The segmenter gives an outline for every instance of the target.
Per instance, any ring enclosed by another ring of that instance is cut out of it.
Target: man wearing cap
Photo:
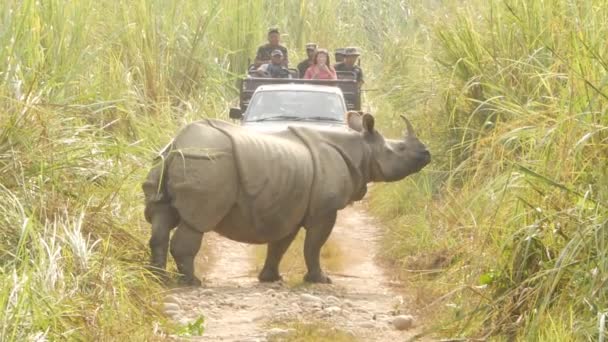
[[[345,49],[343,48],[337,48],[335,51],[335,58],[336,64],[341,63],[342,63],[344,59],[344,55]]]
[[[357,59],[360,54],[357,48],[353,47],[345,48],[344,57],[344,62],[336,64],[335,69],[337,71],[347,71],[354,72],[358,83],[360,85],[364,83],[363,78],[363,74],[362,70],[359,66],[355,65]]]
[[[271,53],[275,50],[281,50],[283,57],[282,62],[283,66],[288,67],[288,57],[287,50],[284,46],[280,45],[280,34],[278,28],[270,28],[268,31],[268,43],[263,45],[258,48],[256,56],[254,63],[255,68],[259,68],[263,64],[270,63],[271,57]]]
[[[289,71],[286,67],[282,65],[283,59],[283,53],[278,49],[271,52],[271,59],[270,63],[266,63],[261,65],[255,72],[258,76],[276,78],[291,78]]]
[[[313,64],[313,59],[317,48],[317,44],[313,43],[310,43],[306,44],[306,51],[308,58],[297,65],[297,69],[299,70],[299,74],[300,78],[304,78],[304,74],[305,74],[307,69]]]

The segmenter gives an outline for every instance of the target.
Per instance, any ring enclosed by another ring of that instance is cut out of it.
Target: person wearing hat
[[[313,43],[309,43],[307,44],[306,45],[306,51],[308,58],[304,60],[297,65],[297,69],[299,70],[299,74],[300,78],[304,78],[305,73],[309,66],[310,67],[313,63],[313,59],[317,48],[317,44]]]
[[[281,50],[277,49],[271,52],[271,59],[270,63],[263,64],[257,69],[255,73],[259,76],[263,77],[280,78],[291,78],[289,71],[286,67],[282,65],[283,59],[283,54]]]
[[[271,53],[275,50],[280,50],[283,55],[282,63],[286,68],[288,65],[288,54],[286,48],[280,44],[280,31],[276,28],[270,28],[267,35],[268,39],[268,43],[263,45],[258,48],[256,56],[254,63],[255,68],[259,68],[263,64],[270,63],[271,57]]]
[[[344,59],[344,55],[345,49],[343,48],[337,48],[334,53],[335,57],[336,64],[341,63],[342,63]]]
[[[349,47],[345,49],[344,55],[344,60],[342,63],[338,63],[335,67],[336,71],[347,71],[354,72],[358,83],[360,85],[364,83],[362,70],[359,66],[355,64],[360,54],[356,47]]]

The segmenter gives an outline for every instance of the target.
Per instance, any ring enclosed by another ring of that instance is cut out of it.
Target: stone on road
[[[412,316],[410,315],[399,315],[394,318],[392,322],[393,326],[398,330],[407,330],[412,328],[413,326],[414,320]]]

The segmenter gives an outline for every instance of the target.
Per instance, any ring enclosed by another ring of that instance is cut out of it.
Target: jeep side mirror
[[[229,109],[229,116],[231,119],[235,119],[239,120],[242,119],[243,115],[241,109],[239,108],[234,107]]]

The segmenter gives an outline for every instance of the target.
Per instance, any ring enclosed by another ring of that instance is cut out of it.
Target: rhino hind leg
[[[320,266],[320,251],[330,235],[337,218],[337,212],[332,213],[327,215],[311,224],[306,225],[306,233],[304,245],[304,256],[307,268],[307,273],[304,277],[304,281],[314,283],[331,283],[331,279],[323,272]]]
[[[169,204],[163,203],[148,203],[146,206],[147,215],[152,227],[152,233],[149,241],[149,245],[151,252],[151,258],[149,268],[156,276],[162,279],[166,277],[165,271],[167,259],[167,255],[169,243],[170,231],[177,226],[179,219],[177,212]]]
[[[176,263],[180,276],[180,281],[188,285],[199,286],[201,285],[201,281],[194,276],[194,259],[200,248],[203,236],[204,234],[190,227],[182,221],[171,238],[171,242],[170,251]]]
[[[283,256],[297,235],[299,229],[295,229],[294,232],[280,240],[268,243],[266,259],[263,268],[258,276],[259,282],[272,282],[282,280],[282,278],[279,272],[279,265]]]

